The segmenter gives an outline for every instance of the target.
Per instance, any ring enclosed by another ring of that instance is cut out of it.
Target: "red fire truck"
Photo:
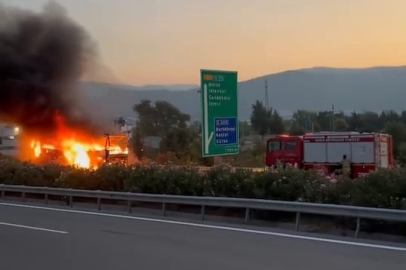
[[[351,165],[351,177],[356,178],[366,174],[379,168],[389,168],[393,167],[393,147],[392,138],[389,134],[369,133],[347,132],[321,132],[308,134],[301,136],[278,135],[272,137],[267,140],[266,155],[265,162],[268,167],[280,164],[294,164],[303,169],[310,169],[314,168],[323,169],[326,174],[331,174],[341,168],[341,162],[345,154]]]

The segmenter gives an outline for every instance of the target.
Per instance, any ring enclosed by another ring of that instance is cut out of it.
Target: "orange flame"
[[[31,143],[31,147],[34,151],[35,158],[36,157],[38,158],[41,154],[41,145],[39,141],[37,141],[33,140]]]
[[[88,155],[88,149],[85,148],[85,145],[79,143],[74,141],[64,141],[62,144],[64,150],[63,153],[69,164],[85,168],[90,168],[90,159]]]
[[[83,168],[97,168],[101,159],[103,161],[105,146],[105,138],[101,137],[95,138],[82,132],[67,128],[61,117],[57,118],[59,126],[57,133],[44,140],[34,139],[32,140],[30,145],[35,158],[39,158],[43,152],[47,152],[51,150],[59,150],[67,165],[71,165]],[[111,155],[118,154],[128,155],[128,150],[127,141],[124,139],[125,143],[109,145],[107,147]],[[96,157],[91,157],[90,152],[96,152]],[[51,139],[54,143],[50,143]]]

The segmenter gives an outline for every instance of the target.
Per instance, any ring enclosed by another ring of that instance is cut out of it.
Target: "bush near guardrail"
[[[406,209],[406,169],[400,168],[389,170],[382,170],[372,173],[365,177],[354,180],[343,178],[326,177],[317,171],[304,171],[293,167],[279,168],[264,172],[256,172],[246,169],[234,169],[226,165],[212,167],[208,170],[203,172],[197,167],[191,166],[160,166],[152,164],[128,167],[122,166],[104,166],[96,170],[81,169],[54,165],[39,166],[10,159],[0,159],[0,184],[58,187],[80,189],[115,191],[126,191],[142,193],[226,197],[266,199],[292,201],[322,203],[399,209]]]

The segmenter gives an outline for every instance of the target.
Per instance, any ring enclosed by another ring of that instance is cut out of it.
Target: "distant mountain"
[[[250,117],[252,104],[257,100],[263,101],[265,97],[265,80],[268,80],[268,92],[270,105],[275,108],[284,116],[290,115],[298,109],[318,110],[330,110],[333,102],[336,110],[349,111],[362,111],[366,110],[381,111],[386,109],[401,110],[406,109],[406,66],[402,67],[381,67],[361,69],[341,69],[321,67],[289,71],[260,77],[239,83],[239,100],[240,118],[247,121]],[[111,117],[122,116],[133,116],[132,106],[143,99],[168,101],[176,106],[182,111],[191,115],[193,119],[200,119],[200,106],[198,90],[199,86],[189,85],[153,86],[137,87],[118,85],[85,82],[81,83],[82,97],[88,107]]]

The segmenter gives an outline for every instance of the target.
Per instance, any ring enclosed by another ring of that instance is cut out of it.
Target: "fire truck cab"
[[[333,173],[340,169],[344,154],[351,165],[351,178],[357,178],[379,168],[389,168],[393,167],[393,147],[392,138],[389,134],[371,133],[347,132],[320,132],[318,133],[313,133],[302,136],[276,135],[268,139],[267,143],[265,161],[267,167],[274,166],[281,164],[296,164],[299,168],[306,169],[311,169],[315,168],[322,169],[328,175]]]
[[[297,164],[300,168],[302,164],[303,154],[303,136],[276,135],[272,137],[267,140],[266,155],[266,164],[268,167],[273,166],[280,164],[290,164],[292,165]]]

